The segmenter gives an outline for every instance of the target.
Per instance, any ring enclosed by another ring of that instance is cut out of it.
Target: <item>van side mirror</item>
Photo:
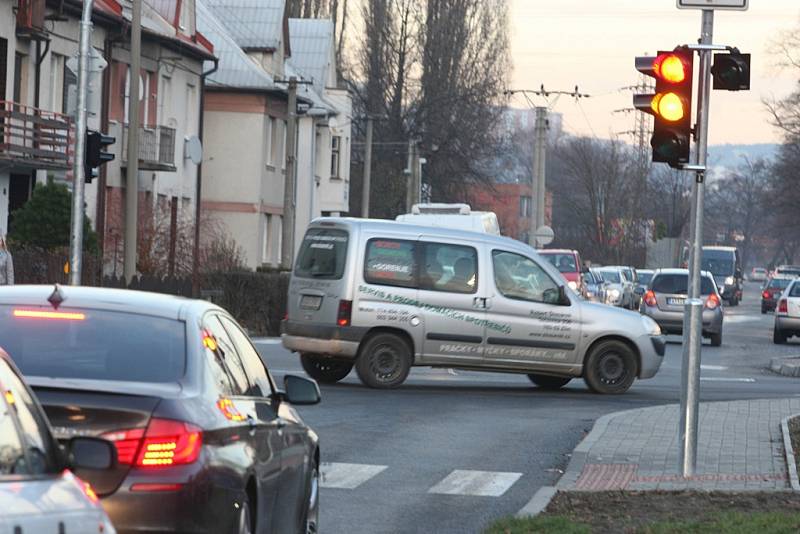
[[[558,301],[558,305],[565,306],[570,306],[571,302],[568,296],[564,285],[560,285],[558,290],[558,294],[559,298]]]

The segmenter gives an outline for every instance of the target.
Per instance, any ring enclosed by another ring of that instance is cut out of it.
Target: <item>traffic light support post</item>
[[[702,314],[704,306],[701,297],[701,268],[703,229],[703,209],[710,101],[712,51],[718,48],[712,45],[714,10],[702,10],[700,48],[695,48],[699,56],[699,79],[697,99],[697,120],[695,128],[696,149],[693,157],[692,170],[697,174],[693,187],[693,199],[691,229],[692,239],[689,268],[689,288],[684,317],[682,381],[681,394],[681,416],[679,432],[681,438],[680,465],[684,478],[694,476],[696,469],[700,377],[702,334]],[[688,170],[689,164],[682,167]]]
[[[86,151],[86,138],[84,134],[86,130],[87,114],[88,68],[92,27],[91,16],[93,5],[93,0],[84,0],[80,28],[77,86],[76,133],[75,148],[73,158],[73,193],[72,197],[69,278],[70,285],[81,285],[84,208],[84,195],[85,177],[84,162]]]

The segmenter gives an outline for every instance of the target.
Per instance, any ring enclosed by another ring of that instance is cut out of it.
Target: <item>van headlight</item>
[[[725,279],[725,284],[728,285],[733,285],[734,283],[734,278],[731,276],[730,276]]]
[[[660,326],[651,318],[645,315],[641,316],[642,324],[646,332],[651,336],[660,336],[662,333]]]
[[[569,280],[568,285],[573,291],[577,291],[578,287],[577,283],[574,281],[570,281]]]

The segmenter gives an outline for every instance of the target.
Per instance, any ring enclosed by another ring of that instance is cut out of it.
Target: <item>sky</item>
[[[633,113],[614,113],[614,109],[631,108],[632,91],[619,89],[637,83],[639,75],[634,66],[634,57],[674,48],[677,44],[696,43],[700,33],[701,11],[677,9],[675,0],[511,0],[512,59],[514,68],[510,81],[512,89],[538,89],[543,83],[546,90],[573,90],[577,84],[581,92],[593,95],[578,102],[567,96],[549,99],[552,110],[563,114],[564,129],[570,133],[612,137],[619,132],[634,129]],[[714,21],[714,44],[737,46],[741,52],[752,53],[751,91],[711,91],[709,144],[777,143],[781,141],[780,132],[771,125],[762,99],[787,96],[796,86],[800,71],[777,67],[778,56],[769,49],[782,32],[800,28],[800,0],[750,0],[748,11],[716,11]],[[529,104],[518,95],[510,104],[516,107],[525,107]],[[544,99],[534,98],[535,105],[547,105]]]

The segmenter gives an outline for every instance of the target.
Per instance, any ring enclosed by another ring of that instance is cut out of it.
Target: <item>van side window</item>
[[[507,298],[552,304],[557,304],[559,299],[559,290],[557,285],[538,264],[526,257],[506,251],[494,250],[492,256],[495,283],[499,292]]]
[[[364,276],[365,282],[373,284],[406,287],[416,287],[416,242],[412,241],[392,239],[370,239],[367,244],[365,257]]]
[[[473,293],[477,292],[478,270],[477,250],[471,247],[439,243],[421,243],[423,250],[422,255],[423,261],[421,266],[420,281],[420,289],[461,293]]]

